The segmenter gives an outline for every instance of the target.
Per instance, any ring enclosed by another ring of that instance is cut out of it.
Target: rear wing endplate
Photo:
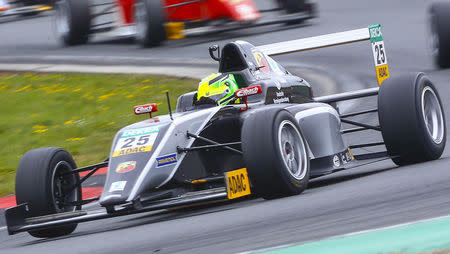
[[[382,36],[381,27],[380,23],[369,27],[359,29],[313,37],[282,42],[264,45],[258,47],[261,51],[270,56],[274,56],[287,54],[329,47],[370,40],[371,43],[374,60],[378,83],[380,85],[385,80],[389,78],[389,72],[385,47]]]

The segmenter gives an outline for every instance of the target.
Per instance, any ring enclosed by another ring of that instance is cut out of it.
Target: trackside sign
[[[377,76],[379,86],[385,80],[389,78],[389,70],[388,68],[386,52],[383,40],[382,33],[381,24],[377,24],[375,25],[371,25],[369,28],[370,39],[372,47]]]

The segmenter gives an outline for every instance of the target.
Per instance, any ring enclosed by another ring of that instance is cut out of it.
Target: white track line
[[[273,247],[258,249],[251,250],[237,253],[238,254],[249,254],[257,252],[261,252],[268,251],[281,248],[286,248],[315,242],[327,240],[331,239],[344,237],[361,234],[371,232],[389,229],[405,226],[406,226],[418,223],[427,222],[440,219],[449,218],[450,218],[450,215],[444,215],[446,216],[441,216],[432,218],[424,219],[410,222],[398,224],[390,226],[383,227],[365,230],[358,231],[345,234],[337,235],[311,241],[295,243],[281,245]]]
[[[64,72],[89,73],[105,73],[128,74],[149,74],[166,75],[170,69],[170,75],[180,77],[187,77],[196,79],[200,79],[208,75],[213,72],[218,71],[213,67],[182,67],[174,66],[170,67],[164,66],[132,66],[134,65],[120,66],[109,65],[101,66],[97,65],[57,64],[0,64],[0,71],[20,71],[43,72],[59,73]]]

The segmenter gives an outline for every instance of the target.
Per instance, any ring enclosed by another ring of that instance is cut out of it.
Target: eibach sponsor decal
[[[144,105],[134,106],[134,113],[137,115],[149,113],[156,112],[157,110],[157,104],[148,104]]]
[[[262,89],[260,85],[256,85],[251,87],[245,88],[240,89],[235,92],[235,96],[239,98],[245,97],[253,95],[260,93],[262,93]]]
[[[124,131],[121,136],[118,140],[112,155],[112,157],[116,157],[131,154],[151,151],[159,131],[160,126],[152,126],[143,128],[127,130]]]
[[[124,173],[129,172],[135,169],[136,165],[136,161],[129,161],[121,163],[117,166],[117,167],[115,171],[118,173]]]
[[[171,154],[163,156],[156,158],[157,163],[157,167],[167,166],[168,165],[173,164],[177,162],[177,158],[175,153],[173,154]]]

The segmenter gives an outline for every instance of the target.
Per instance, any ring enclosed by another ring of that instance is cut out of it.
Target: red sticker
[[[157,104],[153,103],[154,104],[148,104],[144,105],[134,106],[134,111],[136,115],[144,114],[154,112],[158,111],[157,110]]]

